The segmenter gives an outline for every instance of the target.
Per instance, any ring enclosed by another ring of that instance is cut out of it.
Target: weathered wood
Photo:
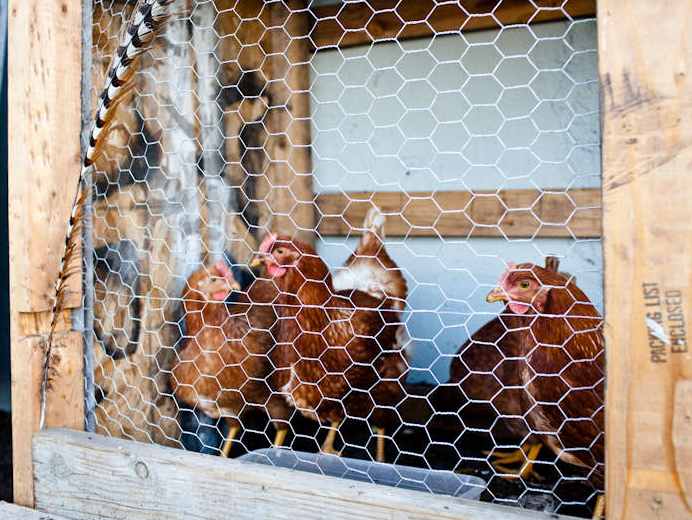
[[[44,335],[48,330],[49,318],[47,314],[53,303],[55,281],[63,252],[67,218],[70,212],[73,190],[80,172],[81,90],[81,0],[50,2],[14,0],[9,4],[8,78],[12,86],[9,90],[9,189],[11,340],[13,435],[14,499],[18,504],[33,506],[33,486],[30,436],[38,427],[40,382]],[[83,420],[83,394],[76,383],[82,384],[82,343],[80,335],[69,331],[68,322],[62,319],[57,339],[56,375],[47,397],[47,420],[50,424],[80,428]],[[81,281],[79,276],[73,276],[68,287],[67,308],[79,307],[81,299]]]
[[[645,0],[613,0],[598,3],[599,59],[603,117],[603,183],[606,334],[608,352],[607,419],[607,512],[610,519],[659,518],[689,518],[691,513],[683,499],[682,483],[685,479],[677,470],[673,423],[679,421],[674,404],[676,383],[692,377],[689,327],[692,320],[692,185],[689,172],[692,161],[692,42],[690,35],[691,4],[687,2],[652,2]],[[691,462],[688,456],[683,465],[689,467]]]
[[[43,431],[34,438],[34,450],[37,508],[51,513],[68,514],[74,519],[111,518],[146,519],[233,518],[238,520],[264,518],[279,520],[301,518],[307,520],[329,518],[336,520],[367,519],[395,519],[517,520],[531,518],[565,518],[473,501],[387,487],[215,457],[211,457],[150,445],[65,430]]]
[[[9,209],[12,309],[17,312],[34,312],[51,310],[55,284],[63,251],[67,220],[71,210],[72,196],[80,172],[81,92],[81,0],[46,4],[36,1],[12,1],[9,6],[8,79],[12,86],[8,91],[9,121]],[[78,276],[72,278],[68,288],[67,308],[79,307],[81,300],[81,284]]]
[[[224,120],[222,108],[219,104],[218,60],[214,54],[218,44],[218,35],[214,29],[217,14],[216,5],[212,2],[199,4],[193,12],[192,21],[192,43],[194,48],[197,79],[196,95],[198,100],[197,110],[200,127],[200,139],[204,179],[204,190],[202,194],[205,199],[200,202],[204,212],[203,219],[204,258],[208,264],[222,260],[226,238],[225,233],[226,213],[229,207],[231,190],[226,185],[222,176],[224,169],[224,158],[222,154],[224,146]]]
[[[412,38],[430,37],[445,32],[467,32],[518,24],[529,24],[574,18],[591,17],[596,15],[596,0],[545,0],[537,2],[528,2],[524,0],[502,0],[498,3],[485,0],[467,0],[451,3],[443,3],[432,0],[364,0],[359,2],[318,7],[313,9],[314,26],[310,33],[311,40],[317,49],[329,46],[347,47],[394,39],[401,41]]]
[[[0,520],[67,520],[67,518],[62,516],[52,515],[42,512],[8,503],[4,502],[0,502]]]
[[[265,68],[269,82],[272,107],[267,121],[270,136],[264,149],[270,159],[266,174],[269,189],[266,200],[271,217],[270,228],[309,241],[314,240],[314,227],[315,221],[312,185],[312,165],[310,151],[311,138],[310,134],[309,73],[310,48],[308,36],[309,22],[306,9],[307,3],[303,0],[289,0],[283,3],[270,3],[268,21],[270,27],[261,43],[266,55]]]
[[[687,505],[688,509],[692,510],[692,467],[689,462],[692,461],[692,380],[681,380],[677,382],[675,393],[675,404],[673,424],[673,444],[675,452],[675,461],[683,498]]]
[[[561,237],[592,238],[601,237],[601,195],[599,189],[560,189],[548,190],[518,189],[495,192],[442,191],[438,192],[353,192],[342,194],[324,194],[317,197],[316,202],[319,212],[318,230],[321,235],[338,235],[357,234],[367,212],[373,205],[378,206],[387,217],[387,234],[395,236],[475,237]]]

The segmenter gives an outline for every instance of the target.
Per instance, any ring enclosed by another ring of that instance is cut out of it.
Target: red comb
[[[259,246],[259,253],[270,253],[273,245],[277,238],[277,235],[273,233],[268,233],[263,240]]]

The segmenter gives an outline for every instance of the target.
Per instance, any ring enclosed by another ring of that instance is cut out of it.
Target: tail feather
[[[102,153],[102,146],[114,120],[116,108],[133,86],[133,79],[138,67],[138,58],[149,48],[168,20],[168,8],[173,0],[140,0],[127,27],[107,75],[106,83],[101,94],[90,134],[89,143],[84,159],[67,228],[64,250],[57,280],[50,327],[45,350],[40,398],[40,429],[44,427],[45,420],[46,396],[51,380],[54,340],[58,317],[64,307],[68,280],[80,269],[73,262],[80,249],[80,235],[82,220],[82,208],[90,189],[84,183],[85,175]]]
[[[367,213],[363,223],[363,226],[367,231],[368,236],[373,235],[377,237],[381,240],[384,240],[385,236],[384,228],[386,219],[378,207],[374,206]]]

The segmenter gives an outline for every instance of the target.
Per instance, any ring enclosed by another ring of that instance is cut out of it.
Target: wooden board
[[[8,80],[12,87],[8,90],[9,124],[9,211],[12,309],[19,312],[34,312],[50,310],[53,300],[55,283],[63,251],[67,224],[80,170],[81,95],[81,0],[50,2],[12,0],[9,5]],[[73,308],[81,305],[81,284],[78,275],[68,287],[67,307]]]
[[[266,201],[271,217],[271,228],[307,241],[314,240],[314,209],[313,202],[310,122],[309,75],[310,46],[308,37],[309,23],[306,11],[307,2],[303,0],[290,0],[285,3],[271,4],[267,21],[273,29],[268,30],[264,36],[262,46],[266,59],[264,64],[266,76],[269,80],[272,106],[268,120],[269,138],[265,147],[269,160],[266,175],[269,190]]]
[[[535,23],[596,16],[596,0],[541,0],[533,3],[523,0],[465,0],[461,2],[443,3],[432,0],[406,0],[402,2],[395,0],[365,0],[357,2],[313,8],[314,24],[310,34],[313,45],[318,49],[331,46],[347,47],[366,44],[389,39],[405,40],[410,38],[429,37],[439,33],[464,32],[495,28],[517,24]]]
[[[387,216],[387,235],[398,236],[468,237],[507,237],[511,238],[548,237],[596,238],[601,236],[601,195],[599,189],[560,189],[539,191],[518,189],[493,192],[448,191],[444,192],[380,192],[374,193],[358,192],[319,195],[316,200],[319,211],[318,229],[321,235],[340,235],[356,234],[369,208],[376,204]]]
[[[39,423],[39,392],[44,339],[49,327],[55,280],[63,250],[67,219],[80,170],[82,1],[45,2],[34,0],[12,0],[9,4],[8,76],[12,86],[9,90],[9,180],[10,274],[14,499],[18,504],[33,506],[31,438]],[[60,333],[56,338],[58,358],[52,388],[47,397],[47,424],[81,428],[83,423],[82,335],[70,331],[69,313],[61,318]],[[69,288],[67,307],[79,307],[81,300],[81,279],[75,275]]]
[[[158,446],[64,430],[54,430],[38,433],[34,440],[34,450],[37,508],[52,514],[67,514],[74,519],[143,519],[232,518],[236,520],[270,519],[275,520],[300,518],[310,520],[329,518],[334,520],[371,519],[408,519],[505,520],[567,518],[473,501],[375,485],[217,457],[205,456]]]
[[[0,520],[66,520],[66,517],[51,515],[31,509],[4,502],[0,502]]]
[[[645,518],[684,519],[692,515],[683,498],[685,477],[677,471],[681,464],[689,468],[692,461],[681,442],[675,442],[672,425],[676,423],[675,388],[682,381],[692,379],[692,363],[690,327],[692,320],[692,132],[692,40],[690,29],[692,6],[689,2],[651,2],[647,0],[611,0],[598,3],[599,58],[603,119],[603,183],[606,335],[608,367],[607,413],[607,509],[610,520]]]

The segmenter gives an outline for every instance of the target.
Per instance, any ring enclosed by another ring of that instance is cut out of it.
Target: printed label
[[[648,332],[648,342],[651,363],[666,363],[671,355],[688,353],[688,343],[686,325],[683,305],[684,295],[682,291],[678,289],[661,288],[658,283],[642,283],[645,312],[645,321]]]

